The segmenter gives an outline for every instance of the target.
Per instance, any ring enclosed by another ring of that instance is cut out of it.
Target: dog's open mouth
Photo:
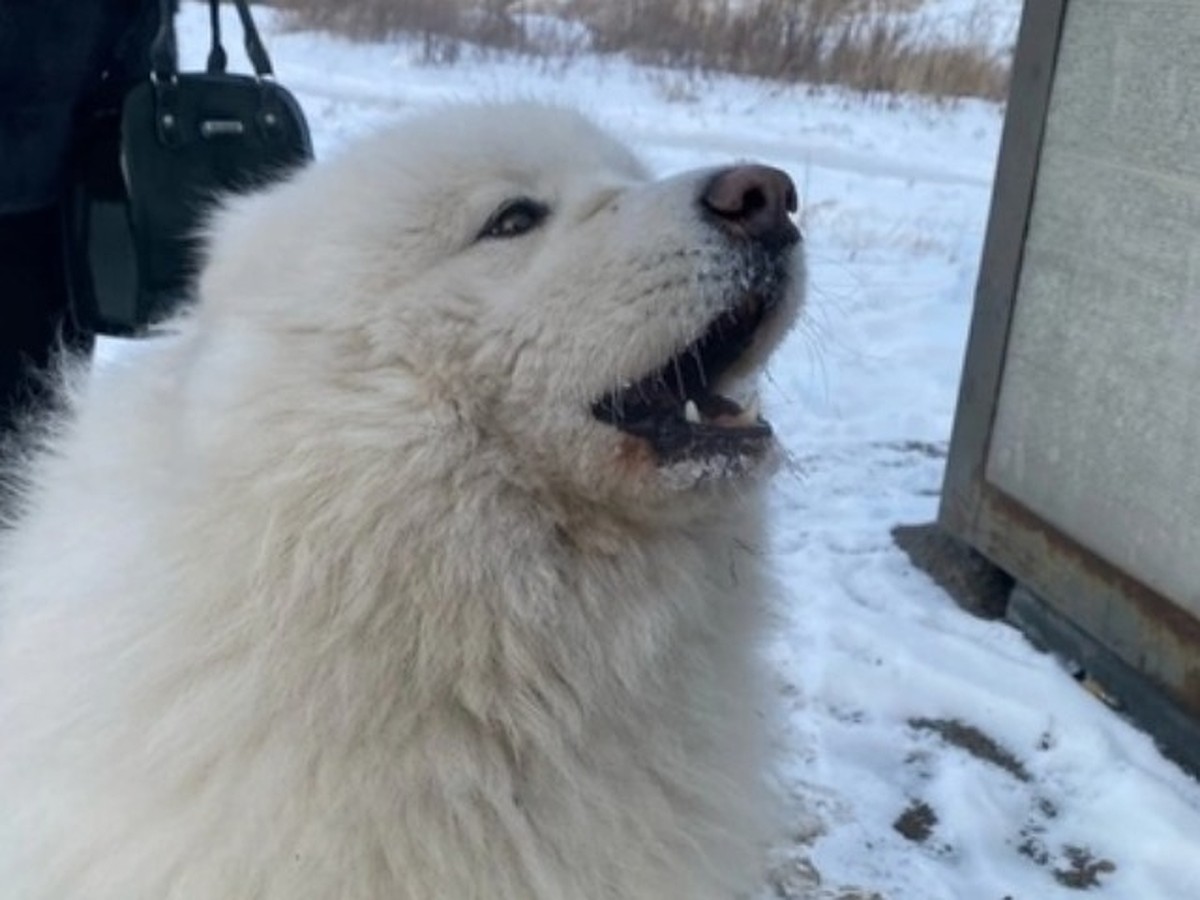
[[[607,394],[593,405],[593,414],[600,420],[647,441],[663,464],[685,459],[728,458],[762,455],[772,443],[772,427],[759,416],[756,400],[742,405],[715,392],[721,377],[749,350],[760,327],[780,301],[773,292],[747,294],[731,309],[714,319],[702,335],[648,376]]]

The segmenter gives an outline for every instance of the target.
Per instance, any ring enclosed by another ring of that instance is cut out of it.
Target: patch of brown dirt
[[[1031,776],[1017,757],[975,726],[970,725],[955,719],[937,719],[915,718],[908,721],[909,726],[915,729],[933,732],[947,743],[960,748],[976,758],[996,766],[1009,773],[1022,782],[1030,782]]]
[[[910,804],[893,823],[893,828],[907,839],[916,843],[924,843],[931,835],[938,821],[936,813],[928,804],[920,800],[913,800]]]
[[[1116,866],[1112,861],[1102,858],[1096,859],[1088,848],[1069,845],[1063,848],[1066,865],[1055,868],[1052,873],[1059,883],[1069,888],[1080,890],[1087,890],[1101,885],[1100,875],[1112,873],[1116,870]]]

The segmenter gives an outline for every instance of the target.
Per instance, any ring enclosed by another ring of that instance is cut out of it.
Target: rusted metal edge
[[[975,545],[982,553],[1027,586],[1048,606],[1155,686],[1165,692],[1183,711],[1200,720],[1200,622],[1166,597],[1116,567],[1050,525],[1020,503],[992,486],[984,486]]]
[[[1100,685],[1110,702],[1115,699],[1118,709],[1152,737],[1162,752],[1194,775],[1200,776],[1200,723],[1168,698],[1157,685],[1059,613],[1048,603],[1025,586],[1019,585],[1013,590],[1008,609],[1008,619],[1036,644],[1051,651],[1080,670],[1075,675]]]

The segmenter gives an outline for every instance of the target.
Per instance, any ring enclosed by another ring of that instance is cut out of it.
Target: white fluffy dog
[[[803,275],[792,182],[774,168],[739,166],[654,181],[628,151],[578,115],[531,105],[456,108],[401,125],[264,194],[234,201],[216,220],[197,305],[170,338],[115,363],[79,389],[74,411],[28,474],[29,488],[0,556],[0,895],[3,900],[725,900],[752,889],[769,808],[761,790],[762,705],[755,676],[754,619],[764,591],[759,493],[776,450],[745,389],[800,307]]]

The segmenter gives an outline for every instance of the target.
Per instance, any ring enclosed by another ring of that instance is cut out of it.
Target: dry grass
[[[524,49],[524,31],[510,11],[514,4],[511,0],[274,0],[273,5],[288,11],[295,26],[329,31],[359,40],[377,40],[405,33],[416,35],[421,39],[423,60],[432,63],[452,63],[459,57],[464,44],[503,49]]]
[[[924,95],[939,98],[971,96],[1003,100],[1008,86],[1008,60],[985,44],[982,34],[968,34],[952,44],[932,40],[899,14],[920,9],[920,0],[541,0],[276,0],[276,5],[289,9],[297,25],[334,31],[355,38],[378,39],[408,32],[419,36],[426,62],[453,62],[468,45],[547,56],[570,57],[586,48],[561,30],[530,29],[531,12],[548,12],[587,29],[586,50],[623,55],[640,62],[695,72],[727,72],[793,83],[842,85],[865,92]]]

